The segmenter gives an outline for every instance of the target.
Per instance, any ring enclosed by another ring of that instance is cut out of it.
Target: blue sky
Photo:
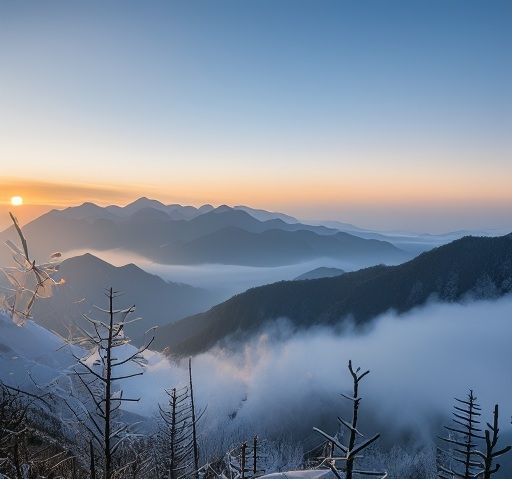
[[[491,1],[269,1],[193,1],[163,2],[1,2],[0,9],[0,158],[4,180],[19,188],[39,182],[56,184],[43,195],[33,195],[33,202],[69,203],[59,185],[94,186],[101,201],[109,201],[109,191],[126,191],[126,199],[141,193],[179,202],[248,203],[308,217],[328,217],[376,227],[426,227],[432,231],[465,227],[512,227],[512,195],[508,187],[512,171],[512,57],[512,2]]]

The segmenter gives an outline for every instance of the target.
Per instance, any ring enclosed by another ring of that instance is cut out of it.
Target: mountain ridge
[[[400,314],[434,299],[442,302],[459,301],[470,297],[474,299],[499,297],[512,291],[512,233],[501,237],[466,237],[424,253],[409,261],[396,266],[379,265],[331,278],[314,279],[306,281],[283,281],[251,289],[215,306],[208,311],[184,319],[160,329],[156,345],[162,349],[167,348],[175,354],[188,354],[202,352],[230,338],[245,340],[277,318],[288,318],[295,328],[307,328],[318,325],[335,325],[350,319],[357,327],[369,324],[373,319],[391,309]]]
[[[120,304],[130,303],[136,305],[136,314],[142,316],[143,320],[127,325],[127,333],[138,341],[150,327],[163,325],[193,313],[205,310],[216,303],[218,297],[205,290],[182,283],[168,282],[156,275],[149,273],[132,263],[121,266],[115,266],[89,253],[64,260],[61,265],[57,277],[65,280],[64,284],[55,289],[52,297],[36,303],[34,309],[34,315],[41,325],[64,336],[72,329],[86,325],[82,318],[83,314],[93,312],[94,306],[103,307],[105,300],[104,293],[107,288],[112,287],[122,293]]]
[[[295,281],[302,280],[318,279],[328,277],[333,277],[341,275],[347,272],[343,269],[330,267],[319,267],[312,270],[306,272],[294,278]]]
[[[198,264],[198,258],[207,263],[234,264],[254,266],[269,266],[290,264],[322,256],[346,259],[356,256],[365,264],[374,264],[378,262],[397,262],[405,259],[405,253],[386,241],[365,239],[322,226],[315,226],[287,222],[279,217],[260,221],[244,210],[224,207],[210,209],[191,219],[172,219],[165,210],[166,206],[161,203],[143,198],[125,207],[132,211],[127,217],[113,212],[112,207],[101,208],[91,203],[85,203],[77,207],[50,211],[24,226],[23,230],[31,246],[31,251],[40,262],[56,251],[97,250],[121,249],[132,252],[163,264]],[[16,240],[16,233],[12,227],[0,233],[0,241],[9,239]],[[208,244],[208,236],[216,234],[220,243],[233,245],[237,241],[237,248]],[[0,252],[0,264],[8,264],[9,259],[6,250]],[[268,240],[272,235],[280,245],[280,253]],[[247,252],[244,258],[240,251]]]

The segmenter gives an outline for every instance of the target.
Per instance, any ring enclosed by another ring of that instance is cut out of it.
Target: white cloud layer
[[[499,402],[502,408],[501,418],[508,418],[511,414],[512,379],[510,369],[512,358],[510,343],[512,336],[512,298],[508,297],[497,301],[485,301],[463,304],[433,304],[398,317],[390,312],[379,318],[371,330],[361,336],[351,332],[338,336],[328,329],[320,328],[293,334],[286,340],[273,340],[275,330],[270,329],[236,353],[218,350],[199,355],[193,359],[196,396],[199,402],[208,405],[208,422],[212,428],[223,424],[229,415],[235,415],[229,426],[235,430],[246,427],[272,433],[279,433],[288,428],[307,431],[312,423],[334,422],[344,403],[337,393],[349,391],[352,384],[346,366],[349,359],[372,371],[362,388],[367,416],[378,419],[390,428],[417,427],[425,432],[433,417],[450,412],[454,396],[462,397],[470,387],[475,390],[486,413],[490,413],[494,403]],[[146,375],[125,384],[126,393],[143,395],[138,410],[150,415],[156,402],[164,400],[162,389],[187,382],[186,360],[176,366],[157,353],[150,353]],[[279,336],[283,337],[283,325],[279,324]]]

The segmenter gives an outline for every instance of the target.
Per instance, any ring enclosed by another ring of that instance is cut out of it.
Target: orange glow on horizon
[[[455,182],[450,178],[433,178],[426,176],[413,180],[406,175],[391,174],[360,177],[334,177],[329,180],[312,174],[307,178],[292,176],[286,179],[277,177],[247,178],[234,182],[222,177],[205,180],[197,178],[187,184],[180,182],[154,185],[123,184],[110,185],[100,184],[30,181],[23,181],[19,179],[0,179],[0,205],[13,204],[13,198],[20,197],[24,206],[43,206],[59,208],[90,202],[104,206],[110,204],[124,205],[144,195],[166,203],[192,204],[196,207],[206,203],[235,205],[240,204],[268,209],[291,208],[306,204],[316,206],[339,204],[344,205],[386,205],[429,204],[436,205],[447,203],[456,204],[479,201],[486,203],[497,201],[512,201],[512,195],[507,188],[501,188],[494,184],[476,184]]]
[[[161,201],[166,204],[178,203],[184,205],[200,206],[207,203],[217,206],[224,204],[232,206],[241,205],[286,213],[301,219],[334,220],[353,223],[363,227],[387,229],[391,223],[396,228],[408,229],[413,221],[419,229],[427,228],[420,218],[430,218],[430,223],[436,231],[451,230],[453,224],[458,225],[457,219],[471,212],[488,215],[498,211],[503,215],[506,208],[512,207],[512,192],[496,183],[459,183],[450,178],[432,178],[425,174],[423,178],[413,181],[406,175],[393,174],[389,172],[385,175],[368,174],[363,177],[333,175],[328,180],[313,172],[308,179],[291,173],[286,179],[269,175],[264,178],[247,177],[235,182],[220,175],[216,178],[195,178],[187,184],[178,181],[164,184],[141,185],[129,182],[114,185],[60,182],[27,181],[16,178],[0,179],[0,231],[10,226],[9,211],[14,211],[22,226],[52,209],[60,209],[89,202],[104,206],[114,204],[123,206],[143,196]],[[22,196],[23,206],[12,207],[11,200],[12,196]],[[436,226],[443,217],[449,218],[440,227]],[[506,183],[509,178],[503,174],[502,181]]]

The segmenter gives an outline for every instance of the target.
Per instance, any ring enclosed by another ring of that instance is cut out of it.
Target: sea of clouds
[[[510,346],[512,335],[512,298],[507,297],[496,301],[469,302],[465,304],[431,304],[400,316],[390,312],[379,317],[372,328],[362,334],[347,329],[340,335],[325,327],[287,334],[287,321],[280,321],[261,333],[250,342],[228,350],[216,349],[193,358],[194,383],[198,404],[208,407],[205,422],[211,428],[248,429],[270,435],[288,432],[303,435],[315,424],[335,427],[336,416],[346,410],[339,393],[351,391],[351,379],[346,367],[349,359],[372,372],[362,384],[363,414],[370,418],[368,426],[385,425],[389,433],[411,430],[429,437],[437,426],[437,419],[450,413],[454,397],[463,397],[470,388],[474,389],[482,405],[485,419],[489,416],[495,403],[500,403],[503,422],[512,415],[512,350]],[[123,386],[127,395],[140,395],[141,402],[133,406],[133,411],[149,416],[155,413],[157,403],[165,403],[165,389],[187,383],[187,361],[175,362],[157,352],[147,352],[148,365],[143,376],[129,380]]]

